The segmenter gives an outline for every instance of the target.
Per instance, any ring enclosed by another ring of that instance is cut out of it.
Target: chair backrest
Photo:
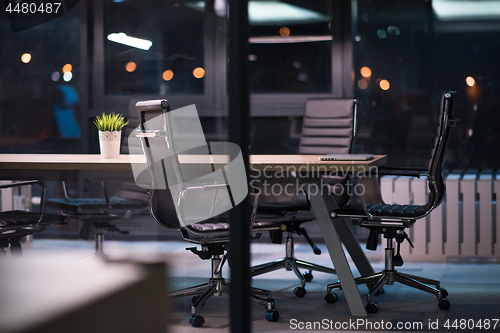
[[[440,205],[444,198],[446,191],[445,180],[443,171],[443,167],[445,159],[445,154],[447,146],[451,127],[455,127],[458,120],[455,116],[455,104],[456,92],[451,91],[443,94],[441,99],[440,110],[437,133],[429,164],[428,172],[429,199],[426,205],[426,211],[428,212]]]
[[[154,100],[150,101],[137,102],[136,107],[139,112],[140,125],[136,134],[129,137],[132,142],[137,135],[142,143],[142,152],[146,155],[147,168],[150,172],[153,195],[151,214],[159,224],[169,227],[188,227],[192,224],[204,221],[227,211],[243,200],[248,194],[246,175],[242,157],[238,146],[230,143],[217,142],[210,145],[207,144],[196,109],[194,105],[171,111],[167,100]],[[173,202],[179,221],[167,221],[163,218],[159,218],[159,214],[171,216],[172,210],[164,211],[158,202],[159,197],[169,202]],[[136,176],[141,171],[134,171]],[[167,189],[170,193],[170,199],[166,191]]]
[[[166,185],[164,189],[156,188],[152,190],[150,206],[150,213],[154,220],[160,225],[169,228],[173,228],[178,229],[182,227],[177,216],[175,205],[171,194]],[[127,133],[127,137],[134,134],[131,132],[137,128],[145,132],[147,121],[160,116],[165,116],[166,112],[170,111],[170,106],[168,102],[159,100],[154,107],[149,104],[138,102],[133,104],[134,111],[135,122],[129,124],[131,131]],[[141,144],[150,147],[150,138],[145,137],[140,140],[128,140],[130,145],[134,145],[130,150],[135,152],[142,151],[147,155],[150,151],[146,149],[142,149]],[[146,160],[149,169],[154,167],[153,157],[146,155]],[[155,177],[151,176],[151,181],[155,181]],[[170,146],[166,146],[165,149],[169,149]]]
[[[308,99],[306,103],[306,109],[303,122],[302,133],[299,146],[299,154],[306,154],[351,153],[353,148],[356,129],[357,100],[350,98],[328,98],[324,99]]]

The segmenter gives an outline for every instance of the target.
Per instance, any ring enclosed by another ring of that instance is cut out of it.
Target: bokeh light
[[[69,82],[72,78],[73,74],[72,76],[72,72],[66,72],[65,74],[64,72],[63,79],[65,82]]]
[[[386,38],[387,36],[387,34],[385,30],[381,29],[380,29],[378,30],[377,31],[377,36],[382,39]]]
[[[168,81],[172,79],[174,75],[173,71],[171,70],[167,70],[163,72],[162,78],[166,81]]]
[[[360,69],[360,72],[363,77],[367,77],[367,78],[371,76],[372,74],[372,72],[370,68],[366,66],[365,66]]]
[[[475,85],[475,79],[473,77],[469,76],[466,79],[466,84],[471,87]]]
[[[125,68],[127,72],[133,72],[135,71],[137,67],[136,63],[131,61],[126,64]]]
[[[21,61],[24,63],[29,63],[31,59],[31,54],[27,53],[24,53],[21,57]]]
[[[383,90],[388,90],[390,88],[390,84],[388,80],[382,79],[379,84],[380,88]]]
[[[290,29],[287,27],[281,27],[279,31],[279,34],[282,36],[289,36],[290,34]]]
[[[205,73],[205,71],[202,67],[198,67],[193,70],[193,75],[194,77],[199,79],[204,77]]]
[[[72,70],[72,66],[71,64],[67,64],[63,66],[62,71],[64,73],[71,72]]]
[[[53,81],[57,81],[59,80],[61,75],[60,74],[58,71],[56,71],[52,73],[51,77]]]
[[[368,81],[365,79],[360,79],[358,82],[358,87],[363,90],[367,88],[368,86]]]
[[[399,35],[400,33],[400,29],[396,26],[389,26],[387,30],[389,34],[394,35]]]

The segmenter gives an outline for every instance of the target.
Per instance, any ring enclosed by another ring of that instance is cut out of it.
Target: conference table
[[[111,159],[102,159],[99,154],[0,154],[0,180],[24,180],[29,179],[52,180],[79,180],[84,179],[92,181],[121,181],[128,182],[133,181],[132,163],[144,163],[144,155],[121,155],[117,158]],[[336,217],[332,219],[330,212],[338,207],[333,197],[327,191],[318,190],[307,192],[321,232],[350,310],[353,316],[366,316],[365,309],[342,245],[344,245],[359,272],[363,276],[374,272],[362,249],[352,233],[349,225],[350,219]],[[340,176],[350,173],[362,172],[375,173],[377,168],[387,162],[387,155],[375,155],[372,159],[364,161],[323,161],[319,160],[320,155],[250,155],[250,170],[263,173],[284,172],[292,172],[307,185],[315,185],[317,190],[321,188],[322,175],[327,174]],[[179,160],[183,164],[190,164],[194,167],[200,163],[205,163],[206,159],[198,160],[192,157]]]

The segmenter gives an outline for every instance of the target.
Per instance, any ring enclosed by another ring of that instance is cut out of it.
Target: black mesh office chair
[[[235,196],[235,188],[230,187],[231,182],[230,177],[226,183],[218,183],[205,173],[204,165],[199,167],[204,170],[193,169],[187,171],[179,161],[179,155],[184,152],[178,146],[180,141],[189,140],[191,136],[184,133],[179,133],[179,128],[172,124],[172,113],[182,114],[181,110],[170,111],[168,100],[139,101],[136,106],[140,114],[141,124],[137,134],[142,144],[148,165],[147,169],[151,175],[150,182],[153,186],[150,210],[152,216],[158,224],[164,227],[179,229],[184,239],[201,247],[186,248],[204,260],[212,260],[211,277],[207,283],[169,293],[169,297],[193,296],[192,301],[190,324],[196,327],[202,326],[205,321],[203,317],[196,314],[196,310],[201,306],[212,296],[220,296],[224,293],[230,293],[230,287],[222,276],[222,269],[227,257],[230,222],[225,215],[218,215],[196,223],[190,223],[186,213],[196,209],[189,201],[189,194],[194,193],[212,193],[217,190],[226,191],[229,187]],[[271,321],[277,321],[279,317],[278,311],[274,309],[274,301],[270,291],[255,288],[251,288],[251,299],[266,306],[266,320]],[[250,197],[253,209],[248,221],[253,238],[258,238],[262,232],[278,228],[276,224],[265,222],[255,222],[255,215],[258,195],[253,193]],[[214,143],[208,146],[202,132],[195,135],[199,137],[198,148],[209,148],[214,153]],[[172,186],[180,186],[180,193],[178,197],[174,198],[172,192]],[[201,130],[198,118],[192,118],[191,122]],[[143,185],[146,178],[141,174],[135,179],[142,179]],[[198,201],[194,202],[196,206],[211,200]],[[176,139],[176,135],[183,135],[181,139]],[[162,119],[159,123],[154,119]],[[151,121],[157,123],[151,126]],[[216,170],[210,168],[209,172]],[[191,182],[189,186],[184,184]]]
[[[117,183],[113,185],[105,182],[101,182],[103,196],[99,197],[70,197],[65,181],[62,182],[64,198],[53,198],[47,199],[46,204],[47,208],[60,210],[63,215],[82,221],[83,225],[79,233],[79,238],[87,240],[89,239],[93,231],[95,231],[95,255],[103,254],[104,235],[104,231],[111,232],[116,232],[125,235],[129,234],[129,231],[120,229],[115,221],[125,218],[129,218],[132,214],[147,213],[149,201],[149,195],[146,190],[139,187],[134,183]],[[130,123],[124,128],[122,133],[123,137],[128,137],[131,131],[137,127],[139,123],[139,118],[135,109],[135,103],[131,103],[127,119]],[[129,154],[128,140],[122,140],[120,154]],[[113,197],[109,193],[109,188],[117,186],[119,187]],[[131,108],[133,112],[129,112]]]
[[[357,99],[349,99],[329,98],[327,99],[309,99],[306,103],[306,108],[298,154],[304,154],[351,153],[353,148],[356,128]],[[306,293],[305,284],[313,279],[312,270],[335,274],[334,269],[294,258],[294,234],[303,235],[318,256],[322,251],[314,244],[308,235],[306,229],[302,227],[302,223],[311,221],[315,218],[305,193],[296,193],[291,200],[268,202],[259,202],[258,217],[280,217],[280,231],[271,231],[271,238],[274,243],[282,243],[282,233],[286,231],[286,246],[285,250],[286,256],[282,259],[252,267],[252,276],[258,275],[283,268],[289,271],[292,270],[300,280],[301,286],[294,288],[294,294],[299,297],[303,297]],[[328,176],[324,175],[323,180],[331,189],[335,186],[346,186],[349,178]],[[349,196],[340,195],[335,197],[339,206],[345,205],[349,199]],[[299,268],[307,269],[309,271],[302,275]],[[331,193],[339,193],[332,190]]]
[[[358,221],[358,225],[369,229],[370,233],[366,247],[370,250],[376,250],[380,233],[387,239],[387,245],[385,251],[385,269],[381,272],[357,278],[355,283],[371,285],[367,298],[368,302],[366,310],[371,313],[377,312],[379,306],[372,300],[372,296],[378,292],[384,285],[398,282],[423,291],[436,295],[439,301],[439,308],[446,310],[450,307],[450,302],[445,299],[448,295],[446,290],[441,288],[439,281],[398,272],[393,267],[403,265],[403,260],[399,252],[400,244],[406,240],[410,241],[405,229],[412,227],[416,221],[425,217],[434,209],[440,205],[446,192],[445,181],[442,168],[444,163],[450,128],[455,126],[458,120],[454,114],[455,92],[446,92],[442,97],[437,134],[428,169],[424,172],[420,169],[399,169],[382,168],[378,175],[396,175],[420,177],[424,176],[428,179],[429,193],[428,202],[424,205],[385,204],[379,191],[378,202],[367,202],[364,196],[361,196],[361,203],[352,203],[331,212],[332,218],[338,217],[350,217]],[[329,303],[335,303],[338,299],[336,294],[330,293],[332,289],[341,287],[339,282],[327,286],[327,293],[325,300]],[[393,244],[394,239],[397,243],[396,254]]]
[[[52,224],[67,224],[69,219],[64,216],[44,213],[46,186],[44,182],[40,180],[35,180],[31,181],[25,181],[9,184],[1,185],[0,189],[15,188],[25,186],[37,185],[42,188],[41,199],[38,212],[25,211],[19,210],[11,210],[0,212],[0,257],[5,256],[5,248],[10,247],[10,252],[13,257],[22,256],[21,239],[26,236],[41,232],[48,226]]]

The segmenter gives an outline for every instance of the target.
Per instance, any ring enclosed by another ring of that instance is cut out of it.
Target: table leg
[[[330,216],[330,211],[334,210],[337,206],[335,202],[326,191],[319,190],[317,193],[309,193],[309,199],[317,220],[321,232],[339,280],[351,313],[354,316],[367,316],[366,312],[347,260],[338,234],[333,222]],[[338,225],[344,224],[345,228],[349,228],[342,219]],[[341,227],[341,234],[347,234],[346,230]]]
[[[337,217],[334,221],[335,228],[346,249],[350,255],[359,272],[362,276],[366,276],[375,273],[363,250],[353,234],[349,226],[352,223],[350,218],[344,217]],[[344,220],[342,221],[337,221],[338,220]]]

